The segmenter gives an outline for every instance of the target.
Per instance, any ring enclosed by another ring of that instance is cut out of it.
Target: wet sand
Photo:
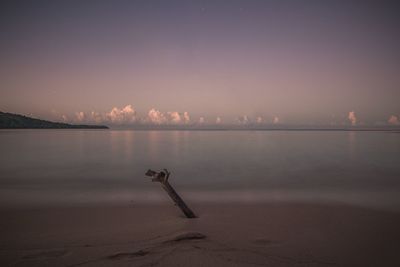
[[[185,219],[174,205],[153,205],[137,204],[108,206],[30,207],[0,208],[0,266],[400,266],[400,258],[398,254],[400,247],[400,213],[382,211],[343,205],[324,205],[276,202],[268,204],[194,204],[190,205],[200,218],[194,219]]]

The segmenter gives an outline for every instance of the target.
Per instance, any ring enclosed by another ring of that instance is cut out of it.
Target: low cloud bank
[[[277,115],[267,118],[260,115],[253,117],[245,115],[240,116],[233,120],[223,121],[220,116],[214,117],[215,119],[200,116],[194,119],[190,116],[189,112],[169,111],[165,112],[152,108],[143,116],[138,116],[137,112],[132,105],[127,105],[123,107],[113,107],[109,112],[85,112],[81,111],[71,115],[63,115],[53,110],[51,112],[60,120],[67,123],[86,124],[99,124],[129,126],[138,125],[147,126],[145,125],[169,126],[173,127],[178,126],[202,126],[206,127],[214,125],[220,127],[218,125],[246,127],[262,127],[270,125],[285,126]],[[329,125],[346,125],[344,119],[353,126],[357,125],[362,126],[363,124],[358,121],[355,111],[349,111],[345,117],[342,116],[341,121],[336,123],[329,123]],[[399,115],[392,115],[385,121],[380,121],[381,125],[385,125],[400,126]],[[324,124],[316,124],[317,127],[322,125]]]
[[[141,124],[148,124],[161,125],[165,124],[172,125],[180,125],[189,124],[191,121],[189,113],[187,112],[180,113],[176,111],[172,111],[164,113],[159,111],[154,108],[150,109],[145,118],[139,118],[135,109],[131,105],[127,105],[122,108],[117,107],[113,107],[109,112],[101,113],[93,111],[89,113],[86,113],[82,111],[75,113],[75,115],[71,122],[78,123],[88,123],[120,125],[131,125],[136,123]],[[68,117],[66,115],[62,115],[62,121],[68,121]]]
[[[108,121],[114,124],[127,124],[134,123],[136,120],[136,112],[131,105],[128,105],[121,109],[120,109],[116,107],[112,108],[111,112],[106,113],[106,117]],[[95,115],[98,115],[94,112],[91,114],[97,117],[91,118],[94,119],[98,119],[101,117]]]
[[[251,122],[248,116],[246,115],[242,115],[244,116],[241,116],[237,118],[237,122],[242,125],[246,125],[250,123],[251,123]]]
[[[190,114],[186,111],[182,112],[174,111],[162,112],[152,107],[148,112],[147,115],[143,117],[139,117],[135,109],[132,105],[127,105],[121,108],[117,107],[113,107],[109,112],[104,112],[102,113],[93,111],[89,113],[86,113],[82,111],[75,113],[72,119],[65,115],[60,116],[64,122],[83,123],[100,124],[123,125],[131,125],[135,124],[140,125],[191,125],[189,124],[198,125],[222,125],[222,119],[220,116],[216,117],[214,122],[210,122],[206,123],[206,119],[201,115],[198,120],[192,120]],[[236,123],[241,125],[264,124],[268,124],[267,120],[260,116],[254,118],[254,120],[246,115],[236,118]],[[279,124],[279,118],[275,116],[272,120],[273,124]]]
[[[391,125],[398,125],[400,124],[399,119],[397,116],[393,115],[392,114],[388,120],[388,123]]]
[[[89,113],[86,113],[82,111],[75,113],[75,118],[71,121],[78,123],[107,123],[120,125],[127,124],[135,123],[137,121],[136,112],[134,108],[130,104],[122,108],[114,107],[108,112],[104,113],[100,113],[93,111]],[[63,121],[67,121],[67,115],[62,115]]]
[[[188,124],[190,121],[190,117],[188,112],[180,113],[176,111],[172,111],[174,112],[167,112],[167,123],[170,124]]]
[[[148,122],[155,124],[162,124],[166,122],[167,120],[163,113],[153,108],[148,112],[148,114],[147,118]]]
[[[348,114],[348,119],[351,123],[354,127],[357,123],[357,119],[354,111],[350,111]]]
[[[75,117],[76,121],[81,122],[85,121],[86,119],[86,114],[83,112],[77,112],[76,114],[75,112]]]

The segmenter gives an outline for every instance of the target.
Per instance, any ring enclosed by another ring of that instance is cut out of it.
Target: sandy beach
[[[400,237],[400,213],[395,213],[341,205],[324,205],[291,203],[239,204],[191,204],[199,219],[185,219],[174,205],[133,204],[128,205],[102,206],[39,207],[35,208],[1,208],[0,213],[0,266],[213,266],[399,266],[400,259],[397,255]]]
[[[259,266],[290,267],[295,266],[400,267],[400,1],[232,0],[153,0],[149,1],[101,0],[52,0],[20,1],[4,0],[0,7],[0,267],[255,267]]]

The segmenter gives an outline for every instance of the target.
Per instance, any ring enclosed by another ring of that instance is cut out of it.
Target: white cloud
[[[190,117],[188,112],[184,112],[183,115],[183,122],[186,124],[190,122]]]
[[[280,121],[278,117],[276,115],[273,119],[273,124],[278,124]]]
[[[147,118],[149,122],[156,124],[162,124],[166,122],[167,120],[163,113],[153,108],[148,112],[148,114]]]
[[[86,119],[86,115],[85,113],[81,111],[82,112],[79,112],[75,113],[75,117],[76,121],[81,122],[85,121]]]
[[[350,111],[352,112],[349,112],[348,116],[348,120],[350,121],[353,126],[356,125],[357,121],[357,119],[354,111]]]
[[[101,123],[105,120],[103,115],[97,112],[93,111],[92,111],[90,115],[90,121],[97,123]]]
[[[388,118],[388,123],[392,125],[399,125],[400,123],[398,117],[394,115],[391,115],[389,119]]]
[[[168,121],[173,124],[178,124],[182,122],[182,120],[181,116],[178,112],[174,111],[175,112],[167,112],[168,117]]]
[[[93,111],[88,114],[82,111],[81,112],[77,112],[72,120],[73,121],[81,123],[83,122],[90,123],[94,123],[98,124],[102,123],[125,124],[132,123],[136,121],[136,112],[130,104],[121,109],[116,107],[112,108],[110,112],[105,113],[101,113]],[[64,122],[69,120],[66,115],[61,115]]]
[[[176,111],[167,112],[165,116],[162,112],[161,112],[153,108],[149,111],[148,116],[148,121],[152,123],[159,124],[188,124],[190,121],[190,116],[188,112],[180,113]]]
[[[120,109],[116,107],[113,108],[110,112],[106,113],[106,118],[112,123],[121,124],[128,123],[132,123],[136,121],[136,112],[131,105],[128,105],[121,109]]]

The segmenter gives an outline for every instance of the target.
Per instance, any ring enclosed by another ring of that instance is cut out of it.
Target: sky
[[[253,124],[356,125],[399,124],[400,108],[400,27],[399,4],[393,1],[209,1],[15,1],[0,2],[0,110],[54,120],[77,123],[82,122],[126,125],[143,124]]]

